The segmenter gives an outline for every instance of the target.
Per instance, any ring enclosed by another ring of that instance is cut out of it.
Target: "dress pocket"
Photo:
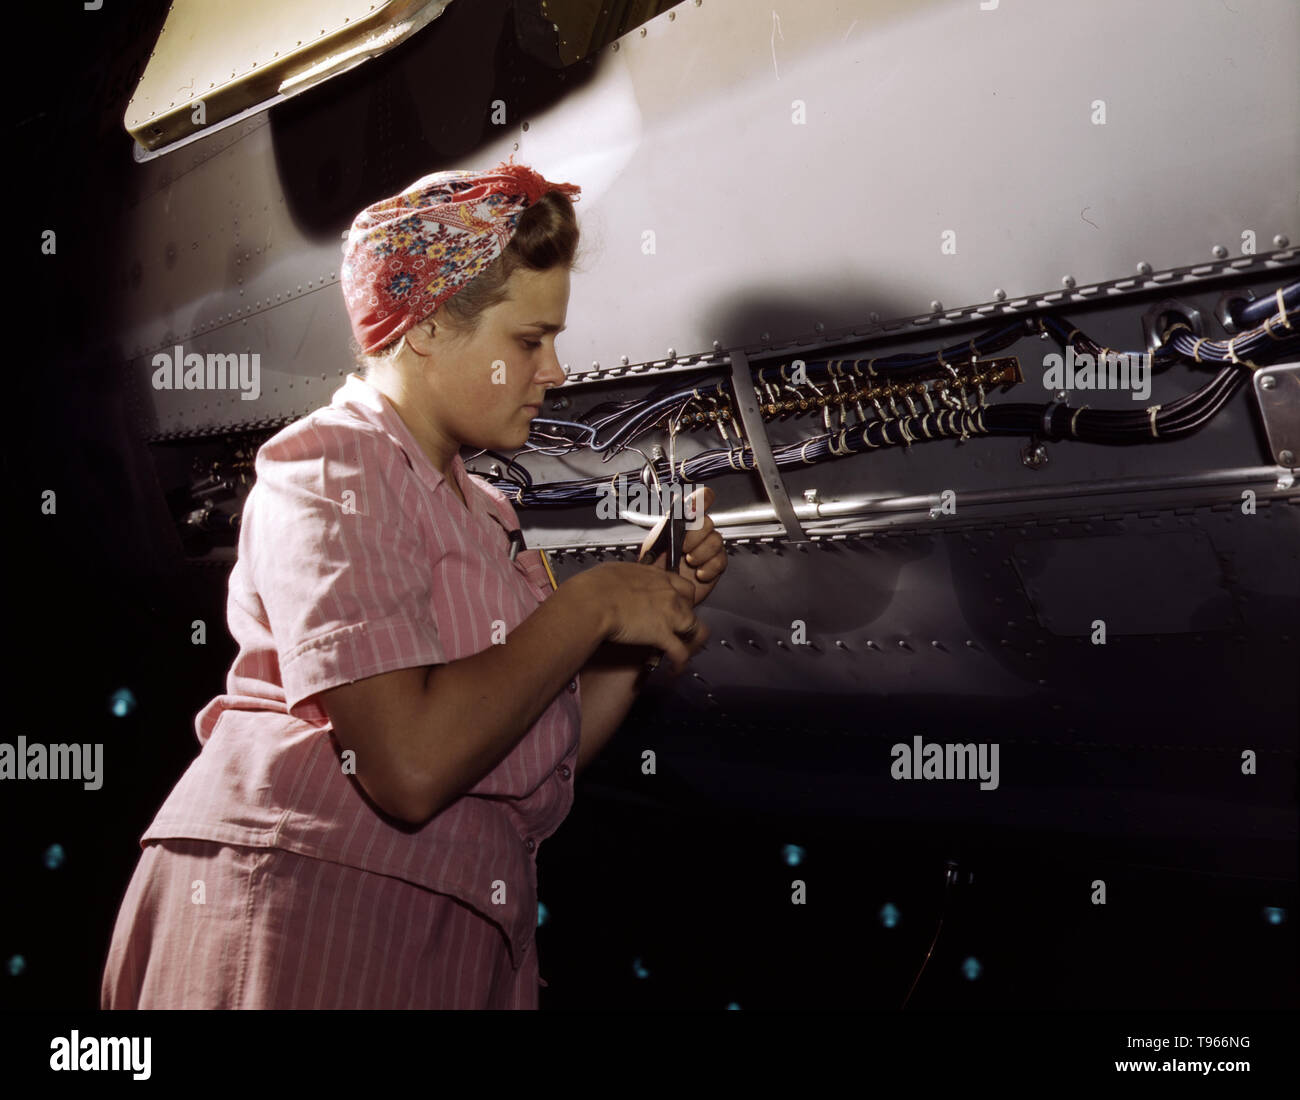
[[[543,600],[552,593],[551,584],[541,557],[541,552],[536,550],[520,551],[513,565],[524,576],[535,595],[539,600]]]

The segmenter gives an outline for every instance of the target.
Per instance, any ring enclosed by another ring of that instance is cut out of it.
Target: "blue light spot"
[[[726,1006],[726,1010],[733,1011],[740,1010],[740,1006],[738,1003],[733,1001]]]
[[[1263,908],[1263,915],[1265,920],[1272,925],[1279,925],[1285,922],[1286,918],[1286,909],[1281,907],[1270,907]]]
[[[882,925],[886,928],[895,928],[899,922],[901,914],[897,908],[891,903],[886,903],[881,909],[879,913],[879,918]]]
[[[55,870],[62,866],[65,861],[65,852],[61,845],[57,844],[53,844],[45,851],[43,859],[46,867],[51,870]]]
[[[643,965],[639,957],[633,961],[633,974],[639,979],[646,979],[649,975],[649,971]]]
[[[538,917],[537,924],[539,928],[544,925],[549,917],[549,912],[544,904],[539,901],[538,906]]]
[[[968,980],[973,981],[977,979],[982,972],[983,968],[979,961],[973,957],[969,957],[962,963],[962,971],[964,975]]]
[[[7,967],[8,973],[12,976],[18,976],[24,971],[26,966],[24,958],[20,955],[16,955],[9,958],[7,962]]]
[[[118,717],[125,717],[136,709],[137,703],[136,698],[128,688],[121,688],[112,695],[110,701],[110,708],[113,714]]]
[[[806,854],[804,849],[798,845],[788,844],[783,847],[783,855],[787,865],[793,867],[801,864]]]

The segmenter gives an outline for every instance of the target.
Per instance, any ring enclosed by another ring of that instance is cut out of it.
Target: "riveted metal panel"
[[[1273,47],[1300,31],[1300,10],[1284,2],[1246,0],[1237,16],[1220,6],[1177,3],[1003,6],[987,13],[967,2],[912,5],[810,3],[782,16],[733,0],[672,8],[601,52],[581,85],[467,153],[427,168],[487,166],[512,153],[551,177],[582,184],[583,269],[574,274],[568,330],[559,347],[576,380],[585,372],[713,353],[715,347],[749,346],[752,356],[852,329],[868,332],[893,319],[942,320],[984,303],[997,307],[1098,302],[1120,291],[1201,281],[1295,252],[1277,245],[1300,237],[1293,183],[1300,156],[1300,79]],[[286,198],[286,171],[263,117],[142,168],[130,235],[141,251],[124,259],[124,325],[132,355],[164,348],[200,326],[278,307],[338,269],[338,232],[308,232]],[[439,118],[487,116],[481,88],[438,89]],[[345,148],[310,169],[343,176],[344,191],[355,190],[356,151]],[[401,77],[419,111],[430,65],[423,54]],[[1044,42],[1068,43],[1071,56],[1114,59],[1105,66],[1064,67]],[[427,29],[431,49],[453,50],[443,19]],[[321,316],[344,313],[336,287],[320,298]],[[1215,135],[1201,144],[1186,137],[1192,118]],[[251,419],[289,411],[268,399]],[[332,354],[346,367],[351,354],[340,344]],[[1150,95],[1151,88],[1178,88],[1177,96]],[[1250,239],[1259,255],[1241,255]]]
[[[908,317],[995,300],[999,290],[1010,300],[1133,277],[1143,263],[1153,272],[1229,261],[1300,237],[1295,185],[1300,158],[1300,74],[1279,43],[1300,41],[1300,9],[1285,0],[1257,0],[1238,7],[1164,0],[1134,6],[1123,2],[1004,4],[989,12],[969,2],[850,3],[818,0],[781,12],[739,0],[709,0],[665,13],[604,51],[595,81],[537,118],[519,140],[521,157],[584,185],[583,225],[600,243],[596,262],[573,281],[574,330],[564,345],[574,369],[695,353],[711,348],[783,341],[881,318]]]

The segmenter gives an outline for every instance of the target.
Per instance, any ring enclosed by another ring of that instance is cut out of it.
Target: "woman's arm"
[[[605,640],[663,649],[680,668],[704,642],[708,631],[701,626],[688,642],[677,636],[698,627],[692,608],[690,586],[680,577],[628,563],[605,563],[569,579],[498,645],[442,665],[397,670],[324,691],[319,696],[341,748],[354,752],[356,780],[382,810],[400,819],[419,825],[453,802],[497,766]]]
[[[615,645],[603,643],[580,672],[582,713],[581,738],[575,769],[580,773],[604,747],[625,718],[646,678],[645,662],[656,655],[654,648]],[[694,587],[692,602],[696,607],[711,593],[726,567],[725,547],[710,518],[705,514],[715,499],[712,489],[701,487],[688,498],[691,520],[683,545],[683,557],[679,565],[679,575]],[[666,559],[662,554],[655,564],[662,565]]]
[[[575,769],[579,774],[604,747],[621,724],[634,702],[648,672],[645,662],[656,653],[652,647],[633,647],[602,644],[581,672],[581,739]]]

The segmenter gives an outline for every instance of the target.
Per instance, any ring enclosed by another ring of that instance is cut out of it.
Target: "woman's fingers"
[[[705,514],[716,498],[713,490],[706,486],[701,486],[691,493],[684,501],[688,532],[702,528],[706,524],[711,527],[712,522]],[[685,543],[689,544],[689,534]]]
[[[695,594],[694,586],[690,580],[681,576],[680,573],[674,573],[665,571],[663,575],[667,578],[679,596],[685,599],[687,608],[693,606]]]
[[[696,567],[704,565],[723,553],[724,545],[721,535],[715,530],[710,530],[707,534],[701,533],[701,537],[695,545],[685,552],[683,556],[689,566]]]

